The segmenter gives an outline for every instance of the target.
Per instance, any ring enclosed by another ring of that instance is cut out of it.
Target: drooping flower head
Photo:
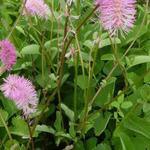
[[[110,34],[112,36],[116,35],[118,32],[119,31],[126,33],[134,26],[136,10],[136,0],[96,0],[96,5],[99,5],[100,19],[101,22],[104,29],[107,30]]]
[[[23,14],[27,15],[36,16],[40,16],[38,17],[43,18],[47,19],[50,14],[50,10],[48,6],[44,1],[45,0],[27,0],[25,4],[25,8]]]
[[[0,58],[2,62],[3,63],[6,70],[11,70],[13,65],[16,63],[16,50],[13,44],[8,40],[4,40],[0,41]]]
[[[3,93],[5,97],[9,98],[9,99],[14,101],[18,108],[19,109],[23,110],[24,115],[27,116],[36,111],[36,109],[38,102],[37,94],[34,87],[31,82],[23,77],[21,77],[17,75],[10,75],[5,79],[3,84],[0,88]]]

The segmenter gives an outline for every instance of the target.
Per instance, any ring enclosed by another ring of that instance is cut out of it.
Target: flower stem
[[[77,85],[78,71],[78,56],[79,58],[78,53],[79,52],[75,53],[74,60],[75,70],[75,74],[74,87],[74,113],[75,115],[74,116],[76,122],[77,112]]]
[[[32,149],[32,150],[36,149],[34,148],[34,144],[33,137],[31,136],[33,136],[31,128],[29,123],[29,119],[26,120],[28,121],[26,121],[28,126],[30,137],[29,143],[27,144],[30,144],[31,141]],[[29,145],[27,146],[29,147]]]
[[[81,14],[80,13],[80,7],[81,3],[80,5],[80,0],[76,0],[77,2],[76,1],[77,5],[77,15]]]
[[[27,0],[23,0],[23,4],[20,9],[20,13],[13,25],[10,32],[9,33],[7,37],[8,40],[10,37],[13,33],[13,32],[15,29],[22,15],[25,5]]]
[[[5,128],[7,133],[10,140],[12,140],[12,137],[7,125],[2,115],[1,110],[0,112],[0,118]]]

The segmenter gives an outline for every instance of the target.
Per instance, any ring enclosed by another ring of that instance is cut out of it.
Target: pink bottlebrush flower
[[[2,62],[3,63],[6,70],[11,70],[13,65],[16,63],[16,50],[13,44],[8,40],[4,40],[0,41],[0,58]]]
[[[135,21],[136,7],[136,0],[96,0],[96,5],[99,5],[100,19],[101,23],[105,30],[109,30],[108,31],[112,37],[118,33],[118,31],[122,31],[126,33],[133,27]]]
[[[19,109],[23,110],[24,115],[27,116],[30,114],[35,112],[36,110],[37,105],[38,101],[37,94],[34,88],[34,87],[31,82],[23,77],[21,77],[17,75],[9,75],[5,80],[4,78],[5,83],[0,87],[1,90],[4,94],[4,96],[14,101],[18,108]]]
[[[25,4],[25,8],[23,14],[27,15],[36,16],[36,15],[42,18],[43,18],[47,19],[50,14],[50,10],[48,6],[44,1],[45,0],[27,0]]]

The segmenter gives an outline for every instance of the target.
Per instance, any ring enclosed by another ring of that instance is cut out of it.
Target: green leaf
[[[20,53],[24,55],[31,55],[36,54],[40,54],[39,49],[39,45],[33,44],[31,45],[29,45],[23,48]]]
[[[146,113],[150,112],[150,104],[145,102],[143,105],[143,112]]]
[[[122,104],[124,100],[124,93],[121,92],[123,91],[119,91],[118,94],[117,100],[119,104]]]
[[[150,150],[150,140],[146,138],[145,137],[138,134],[135,134],[134,132],[134,136],[131,136],[131,140],[135,147],[135,150]]]
[[[147,32],[148,29],[147,26],[143,25],[141,28],[141,25],[136,25],[130,33],[129,31],[129,33],[125,39],[123,37],[122,41],[122,45],[125,45],[129,43],[135,39],[138,38]]]
[[[92,112],[88,118],[86,127],[85,132],[86,133],[91,129],[94,127],[95,121],[100,115],[100,113],[98,112],[94,112],[93,114]]]
[[[144,44],[143,46],[144,50],[148,51],[150,55],[150,40],[147,40]]]
[[[12,119],[13,128],[12,126],[11,130],[11,133],[15,135],[21,136],[25,138],[28,138],[29,136],[29,131],[27,123],[20,117],[18,116]]]
[[[120,132],[120,139],[122,146],[123,150],[135,150],[134,146],[131,140],[128,135],[123,132]]]
[[[132,108],[132,104],[133,105],[131,101],[125,101],[121,104],[121,108],[126,109],[130,108],[131,106]]]
[[[93,49],[92,48],[94,45],[93,41],[89,40],[86,40],[84,43],[84,45],[88,47],[89,49]]]
[[[148,85],[144,85],[142,86],[141,86],[140,90],[140,94],[143,100],[146,101],[150,101],[150,86]]]
[[[105,86],[98,95],[95,100],[95,103],[93,103],[97,106],[102,106],[110,101],[113,96],[115,84],[116,78],[112,77],[114,78],[111,78],[106,84],[105,82],[106,85]]]
[[[3,123],[4,120],[6,122],[8,118],[8,113],[5,110],[0,109],[0,127],[3,127],[5,125]],[[2,120],[3,120],[3,121]]]
[[[99,48],[103,48],[103,47],[111,45],[111,42],[109,38],[102,40],[101,41],[99,45]],[[120,39],[116,38],[115,40],[115,44],[120,44],[121,43]],[[114,42],[113,41],[113,43],[114,43]]]
[[[149,63],[146,65],[148,66],[147,69],[148,67],[147,72],[144,76],[144,82],[146,83],[150,83],[150,76],[149,67]]]
[[[55,60],[54,59],[57,55],[59,53],[59,49],[57,48],[56,47],[58,41],[57,37],[55,40],[55,38],[50,41],[47,41],[44,45],[44,46],[46,49],[50,54],[51,60]],[[60,39],[61,40],[63,40],[61,36]]]
[[[127,74],[127,77],[131,85],[132,84],[136,86],[136,87],[140,87],[143,83],[142,79],[141,81],[141,76],[135,73],[135,72],[131,72]]]
[[[64,104],[61,104],[62,111],[63,109],[66,115],[70,120],[70,121],[74,121],[74,112],[70,109]]]
[[[97,147],[96,147],[90,150],[111,150],[110,146],[109,145],[105,143],[100,143],[102,144],[98,144]]]
[[[56,132],[55,136],[62,138],[61,137],[67,138],[72,140],[72,136],[71,138],[70,134],[66,133],[62,131],[63,132]]]
[[[76,134],[75,127],[74,123],[70,122],[69,123],[69,127],[70,125],[69,129],[69,133],[72,138],[75,138]]]
[[[117,135],[120,139],[122,147],[122,150],[135,150],[134,146],[130,138],[125,132],[121,131],[121,129],[117,130]]]
[[[145,120],[136,116],[133,114],[130,115],[130,116],[126,118],[123,122],[124,127],[128,129],[138,133],[144,136],[149,139],[150,139],[150,122],[148,122]]]
[[[10,140],[6,142],[5,145],[5,150],[21,150],[20,147],[19,142],[15,140]]]
[[[8,112],[9,116],[11,116],[17,112],[18,110],[14,102],[14,101],[9,100],[4,98],[2,98],[2,103],[4,107],[4,109]]]
[[[114,60],[115,59],[113,54],[105,54],[101,56],[101,60],[105,61],[108,60]]]
[[[55,128],[57,132],[62,131],[62,117],[60,112],[58,110],[56,113],[56,119],[54,125]]]
[[[102,69],[104,74],[108,75],[114,66],[114,61],[107,61],[106,63],[105,61],[104,67]],[[118,65],[114,71],[113,70],[112,76],[120,76],[122,73]]]
[[[92,150],[94,146],[95,148],[97,143],[97,138],[95,137],[93,137],[89,139],[86,141],[86,150]]]
[[[120,107],[120,105],[118,101],[113,101],[111,104],[111,106],[119,109]]]
[[[98,136],[105,130],[110,119],[111,115],[111,113],[107,112],[104,114],[101,113],[99,117],[95,120],[94,129],[95,135]]]
[[[85,150],[84,145],[82,141],[79,141],[79,142],[75,144],[74,150]]]
[[[24,35],[25,35],[25,33],[22,27],[20,26],[16,26],[16,29],[21,33]]]
[[[37,125],[35,130],[37,131],[50,133],[53,134],[55,134],[55,130],[53,128],[46,125]]]
[[[150,56],[142,55],[138,56],[130,56],[128,62],[128,69],[134,66],[144,63],[146,63],[150,62]]]
[[[64,83],[68,78],[70,74],[69,73],[65,73],[67,74],[63,74],[65,75],[63,76],[61,85],[65,84]]]
[[[77,84],[80,88],[84,90],[85,89],[87,89],[88,85],[88,76],[79,75],[77,78]]]
[[[89,55],[87,52],[83,52],[82,50],[81,54],[83,59],[83,61],[88,62],[92,60],[92,57],[90,56]]]

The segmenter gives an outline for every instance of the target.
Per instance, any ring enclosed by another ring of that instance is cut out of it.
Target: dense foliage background
[[[0,40],[4,39],[8,37],[14,44],[17,50],[17,62],[12,71],[2,74],[0,82],[3,83],[3,78],[7,77],[10,73],[24,76],[32,81],[38,93],[39,101],[37,112],[30,117],[28,121],[22,117],[22,112],[18,110],[13,102],[7,99],[0,92],[0,149],[11,150],[39,149],[48,150],[72,150],[150,150],[150,15],[148,1],[138,0],[136,22],[134,28],[127,34],[124,37],[120,35],[115,39],[111,39],[106,31],[104,31],[99,22],[99,13],[93,10],[95,6],[93,0],[74,0],[71,6],[68,1],[62,0],[48,0],[46,1],[50,8],[52,13],[48,20],[43,20],[37,17],[28,17],[20,15],[22,3],[20,0],[0,0]]]

